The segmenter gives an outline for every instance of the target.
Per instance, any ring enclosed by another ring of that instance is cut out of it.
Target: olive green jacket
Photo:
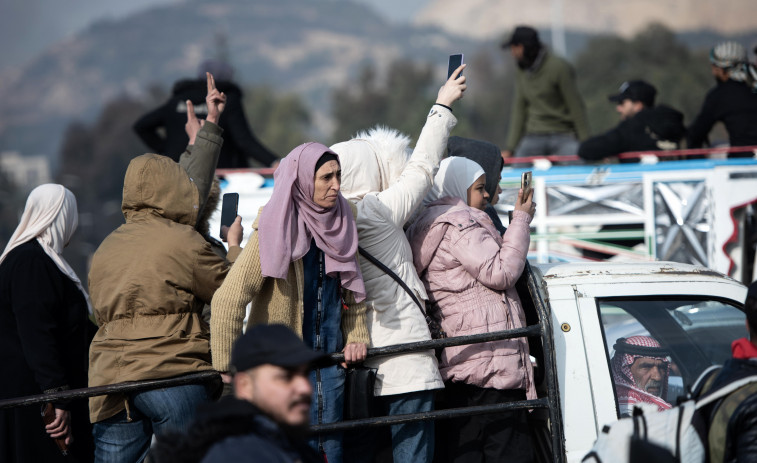
[[[510,151],[514,150],[524,135],[537,134],[572,133],[581,141],[589,137],[589,128],[584,104],[577,88],[574,71],[567,61],[546,51],[540,63],[527,70],[516,69],[516,87],[510,122],[510,128],[505,148]]]

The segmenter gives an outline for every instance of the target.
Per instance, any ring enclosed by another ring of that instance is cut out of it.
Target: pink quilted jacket
[[[500,236],[485,213],[468,206],[458,198],[446,197],[433,202],[425,209],[407,232],[413,253],[415,267],[427,290],[436,317],[449,336],[459,336],[524,327],[526,323],[522,306],[514,286],[524,268],[530,240],[529,230],[530,214],[515,210],[513,219],[504,236]],[[519,338],[472,345],[446,348],[442,355],[440,371],[445,381],[462,382],[485,388],[526,390],[528,399],[536,398],[527,339]]]

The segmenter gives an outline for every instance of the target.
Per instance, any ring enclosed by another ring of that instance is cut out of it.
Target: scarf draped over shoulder
[[[365,299],[365,287],[356,258],[358,239],[356,223],[348,202],[340,193],[335,206],[326,209],[313,202],[315,166],[321,156],[328,153],[339,157],[325,145],[310,142],[296,147],[282,160],[274,174],[274,190],[270,200],[263,209],[259,223],[259,234],[261,269],[264,276],[275,278],[286,278],[290,263],[305,256],[313,239],[318,248],[324,252],[326,273],[333,278],[340,278],[342,286],[355,294],[355,300],[359,302]]]

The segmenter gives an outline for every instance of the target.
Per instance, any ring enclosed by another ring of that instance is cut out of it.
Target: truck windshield
[[[735,304],[719,300],[670,298],[612,298],[600,299],[598,306],[604,334],[608,364],[613,378],[619,416],[629,415],[634,405],[644,403],[663,410],[675,405],[677,398],[689,390],[700,374],[708,367],[721,364],[731,356],[730,346],[735,339],[746,336],[745,315]]]

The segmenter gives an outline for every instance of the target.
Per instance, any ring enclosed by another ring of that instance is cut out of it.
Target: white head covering
[[[711,63],[718,67],[729,71],[729,78],[735,81],[742,82],[747,80],[749,67],[747,50],[740,43],[733,41],[726,41],[718,44],[711,49],[710,56]]]
[[[77,275],[61,255],[63,248],[67,245],[78,225],[78,216],[76,199],[72,192],[61,185],[55,184],[45,184],[33,189],[27,200],[26,205],[19,224],[13,234],[0,257],[0,265],[4,260],[9,252],[20,245],[36,238],[44,251],[53,261],[59,269],[71,279],[83,293],[88,306],[89,313],[92,313],[91,302]]]
[[[479,164],[469,159],[461,157],[448,157],[441,162],[440,167],[434,179],[433,185],[429,193],[424,200],[424,206],[443,197],[452,196],[463,200],[467,205],[467,189],[480,177],[486,173]]]
[[[361,200],[368,193],[384,191],[399,179],[408,161],[410,139],[396,130],[378,126],[366,132],[359,133],[351,140],[335,144],[330,149],[339,155],[342,174],[341,192],[348,200]]]

